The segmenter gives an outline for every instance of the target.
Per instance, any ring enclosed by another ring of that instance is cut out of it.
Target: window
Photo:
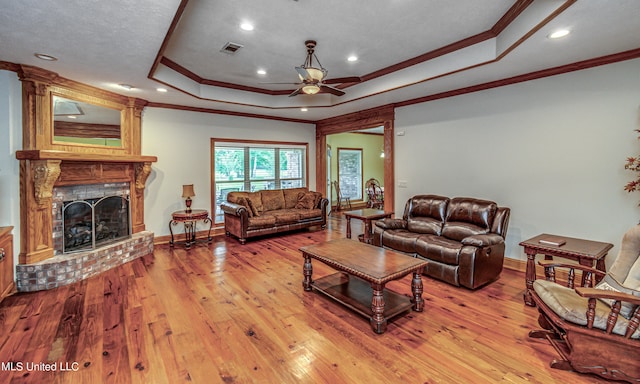
[[[340,191],[343,197],[348,197],[353,200],[363,200],[362,151],[362,149],[338,148],[338,176]]]
[[[307,152],[308,144],[290,143],[228,141],[212,139],[213,162],[214,176],[212,192],[216,194],[214,198],[216,209],[214,223],[223,223],[223,214],[219,207],[220,202],[226,201],[228,193],[232,191],[254,191],[270,189],[291,188],[303,187],[307,185]]]

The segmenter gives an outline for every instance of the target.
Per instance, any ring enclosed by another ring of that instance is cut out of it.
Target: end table
[[[345,212],[344,215],[347,221],[346,232],[346,237],[351,239],[351,219],[353,218],[361,220],[364,222],[364,232],[362,236],[362,241],[368,244],[372,244],[372,237],[373,233],[372,228],[372,221],[391,217],[394,212],[386,212],[383,210],[368,208],[355,210]]]
[[[519,245],[524,247],[524,251],[527,256],[526,273],[526,287],[524,295],[524,301],[526,305],[533,306],[535,305],[530,293],[533,288],[533,284],[536,278],[535,261],[536,254],[543,254],[546,260],[552,260],[554,256],[578,261],[579,264],[588,266],[593,268],[595,263],[596,269],[606,273],[605,258],[608,252],[613,246],[613,244],[555,235],[545,233],[521,242]],[[558,239],[562,239],[562,244],[551,244],[544,240],[549,238]],[[583,286],[585,277],[583,274],[582,281]]]
[[[211,235],[212,221],[207,210],[203,209],[193,209],[188,211],[184,210],[176,211],[172,213],[172,219],[169,224],[169,228],[171,235],[170,246],[174,247],[174,236],[172,227],[177,225],[179,223],[183,223],[185,236],[185,246],[188,250],[196,241],[196,225],[197,221],[203,221],[205,225],[208,223],[209,227],[207,238],[207,242],[211,242],[212,238]]]

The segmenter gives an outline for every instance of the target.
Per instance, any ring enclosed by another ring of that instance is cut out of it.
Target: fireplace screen
[[[128,196],[107,196],[107,197],[64,202],[62,213],[63,218],[64,248],[63,253],[68,253],[93,249],[108,243],[130,236],[130,217]]]

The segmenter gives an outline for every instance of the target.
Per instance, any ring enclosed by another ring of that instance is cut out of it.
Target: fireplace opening
[[[121,239],[131,235],[129,200],[128,196],[111,195],[100,198],[91,198],[64,202],[62,210],[63,224],[63,253],[69,253],[89,250]]]

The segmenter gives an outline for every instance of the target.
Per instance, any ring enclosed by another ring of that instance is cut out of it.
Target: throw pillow
[[[236,199],[236,204],[240,205],[246,208],[248,212],[248,216],[251,217],[253,217],[253,213],[246,198],[244,197],[240,197]]]
[[[640,291],[625,287],[615,280],[612,276],[607,274],[603,280],[594,287],[599,289],[625,293],[640,297]],[[620,311],[620,315],[624,316],[625,318],[630,319],[635,310],[636,306],[631,303],[626,302],[622,302]],[[598,299],[601,301],[611,307],[613,304],[614,300],[610,299]]]
[[[636,290],[640,290],[640,257],[638,257],[635,262],[631,267],[628,272],[628,274],[623,283],[624,286]]]
[[[248,208],[251,213],[250,217],[253,216],[257,217],[261,215],[260,214],[252,200],[250,198],[246,198],[246,203],[247,201]]]
[[[295,209],[311,209],[315,208],[316,204],[316,198],[315,194],[311,192],[305,193],[301,192],[299,195],[298,201],[295,207]]]

